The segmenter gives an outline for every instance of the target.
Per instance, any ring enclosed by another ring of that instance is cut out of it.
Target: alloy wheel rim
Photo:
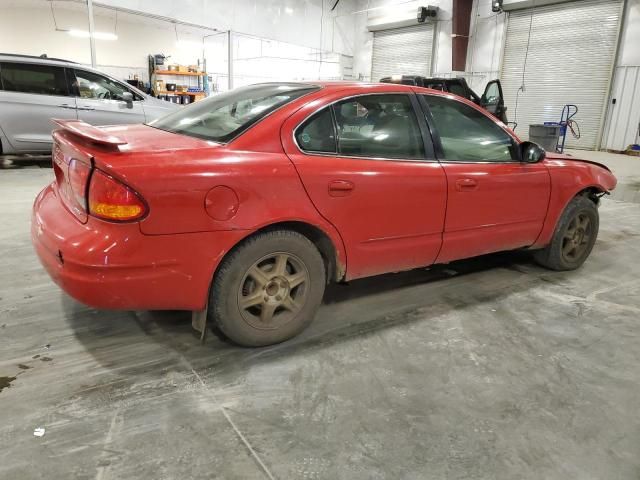
[[[266,255],[254,263],[245,273],[239,287],[238,296],[238,307],[241,315],[248,324],[257,329],[274,329],[279,328],[292,320],[305,304],[309,289],[310,279],[309,273],[304,263],[297,256],[282,251]]]
[[[565,260],[573,262],[581,258],[589,246],[592,234],[592,223],[588,215],[584,213],[579,213],[570,222],[562,240],[562,254]]]

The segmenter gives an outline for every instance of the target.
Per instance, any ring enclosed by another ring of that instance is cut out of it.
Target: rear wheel
[[[326,279],[323,259],[314,244],[298,232],[283,230],[260,233],[244,242],[223,261],[216,275],[210,297],[210,310],[213,322],[224,335],[237,344],[244,346],[263,346],[284,341],[300,333],[312,320],[322,300]]]
[[[535,252],[534,259],[541,265],[554,270],[571,270],[579,268],[588,257],[595,243],[599,228],[599,216],[596,204],[586,196],[578,196],[568,204],[559,221],[551,243],[544,249]]]

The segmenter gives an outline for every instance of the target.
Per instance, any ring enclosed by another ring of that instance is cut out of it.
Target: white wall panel
[[[217,19],[242,28],[243,23],[234,22],[231,11],[239,6],[235,3],[232,9],[221,7],[222,2],[190,0],[178,8],[166,2],[113,2],[116,6],[94,6],[96,31],[117,34],[116,41],[96,40],[97,68],[120,78],[136,75],[144,81],[148,81],[147,55],[161,53],[170,56],[169,63],[194,64],[204,56],[207,60],[207,71],[211,74],[213,92],[227,89],[227,35],[225,31],[194,27],[148,16],[158,15],[167,17],[184,9],[211,9],[217,6],[221,14]],[[281,32],[278,27],[288,28],[283,18],[295,14],[302,4],[317,6],[320,14],[320,3],[283,1],[260,2],[261,7],[271,13],[259,23],[269,23],[271,39],[235,32],[237,61],[234,63],[238,85],[260,81],[316,79],[341,79],[352,75],[352,59],[349,55],[325,51],[304,45],[310,38],[297,31]],[[32,55],[45,54],[85,64],[90,64],[89,39],[73,37],[61,30],[88,30],[86,5],[75,1],[15,0],[0,0],[0,51]],[[328,14],[333,3],[325,0],[325,12],[330,24],[353,36],[353,31],[347,32],[345,22],[354,20],[351,16],[339,19]],[[314,21],[319,35],[314,43],[320,45],[320,17],[314,19],[314,13],[300,22]],[[243,13],[254,20],[265,12],[259,10],[255,1],[254,9]],[[272,39],[276,32],[295,42],[284,42]],[[334,31],[323,29],[323,39],[330,41]],[[129,12],[146,8],[148,14],[142,15]],[[120,4],[126,7],[126,11],[116,11]],[[206,23],[206,18],[200,18],[198,24]],[[184,21],[198,19],[182,16]],[[295,4],[290,14],[288,4]],[[276,15],[279,6],[281,11]]]
[[[353,11],[354,0],[342,0],[334,11],[330,11],[335,1],[329,0],[183,0],[179,2],[172,0],[94,0],[95,3],[145,12],[222,30],[231,30],[251,35],[349,55],[353,54],[354,43],[353,37],[355,18],[348,14]]]
[[[627,0],[627,5],[625,13],[625,20],[622,32],[619,60],[619,65],[625,65],[640,66],[640,0]]]
[[[611,150],[622,151],[632,144],[640,143],[640,66],[621,66],[616,68],[611,98],[616,100],[616,104],[610,104],[603,147]]]

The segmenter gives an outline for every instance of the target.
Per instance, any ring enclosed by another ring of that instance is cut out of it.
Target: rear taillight
[[[94,170],[91,178],[88,197],[89,203],[89,213],[94,216],[103,219],[113,221],[131,221],[141,219],[147,212],[147,208],[144,202],[138,194],[126,185],[98,170]]]
[[[85,212],[87,211],[87,204],[86,197],[88,180],[91,171],[91,167],[84,163],[74,159],[72,159],[69,164],[68,171],[68,179],[71,192],[72,201]]]

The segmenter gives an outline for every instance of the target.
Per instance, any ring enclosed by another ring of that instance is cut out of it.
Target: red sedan
[[[597,238],[599,197],[616,187],[616,179],[605,166],[541,150],[535,144],[520,141],[511,130],[472,103],[450,94],[405,85],[344,83],[268,83],[242,88],[199,102],[147,125],[94,127],[78,121],[58,121],[53,150],[55,181],[39,194],[33,208],[32,241],[49,275],[71,296],[91,306],[112,309],[186,309],[205,315],[232,341],[245,346],[267,345],[293,337],[308,325],[321,302],[327,282],[347,280],[430,265],[509,249],[531,249],[540,264],[556,270],[576,269],[586,260]]]

